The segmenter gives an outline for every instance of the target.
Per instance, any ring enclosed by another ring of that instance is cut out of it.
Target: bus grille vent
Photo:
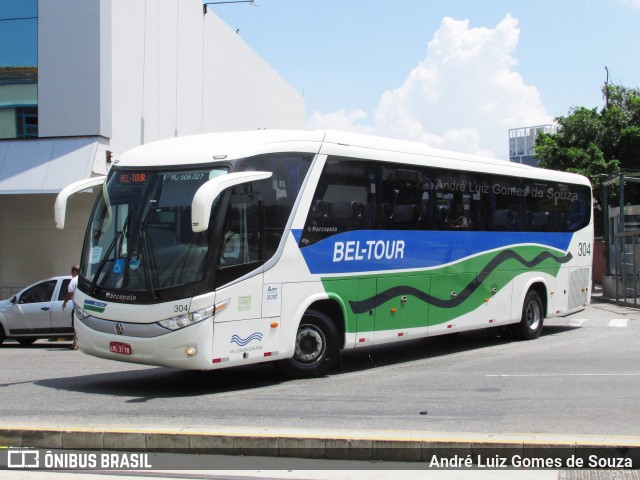
[[[570,274],[569,296],[568,301],[568,309],[572,309],[586,304],[588,296],[589,280],[589,268],[580,268],[573,270]]]

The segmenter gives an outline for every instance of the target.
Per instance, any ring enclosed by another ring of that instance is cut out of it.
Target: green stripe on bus
[[[445,323],[479,308],[487,303],[496,293],[501,291],[521,273],[533,271],[556,277],[562,264],[572,259],[570,254],[565,255],[555,250],[539,246],[518,246],[483,254],[443,267],[429,270],[343,277],[323,279],[324,288],[330,297],[341,300],[346,313],[346,332],[357,332],[422,327]]]

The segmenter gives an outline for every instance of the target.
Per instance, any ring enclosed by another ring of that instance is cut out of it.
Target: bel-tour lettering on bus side
[[[333,262],[349,261],[368,260],[375,259],[375,260],[404,258],[404,252],[405,244],[404,240],[370,240],[366,241],[356,241],[334,242]]]

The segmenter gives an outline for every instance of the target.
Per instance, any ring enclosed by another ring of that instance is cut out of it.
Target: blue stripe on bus
[[[488,251],[517,245],[530,244],[543,245],[566,253],[572,238],[572,233],[542,232],[423,231],[357,230],[334,235],[300,249],[311,274],[361,273],[361,272],[428,268],[437,267]],[[303,230],[292,230],[294,237],[299,244]]]

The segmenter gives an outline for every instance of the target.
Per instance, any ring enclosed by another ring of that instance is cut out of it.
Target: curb
[[[247,430],[238,432],[189,430],[170,430],[101,428],[15,427],[0,427],[0,448],[13,447],[64,450],[102,450],[168,453],[301,458],[310,459],[417,462],[429,461],[433,455],[450,457],[487,456],[508,454],[532,457],[552,449],[557,456],[585,456],[596,452],[634,459],[634,464],[640,464],[640,437],[579,436],[575,437],[552,435],[497,435],[402,432],[321,432],[317,434],[306,434],[299,432],[261,432]]]

